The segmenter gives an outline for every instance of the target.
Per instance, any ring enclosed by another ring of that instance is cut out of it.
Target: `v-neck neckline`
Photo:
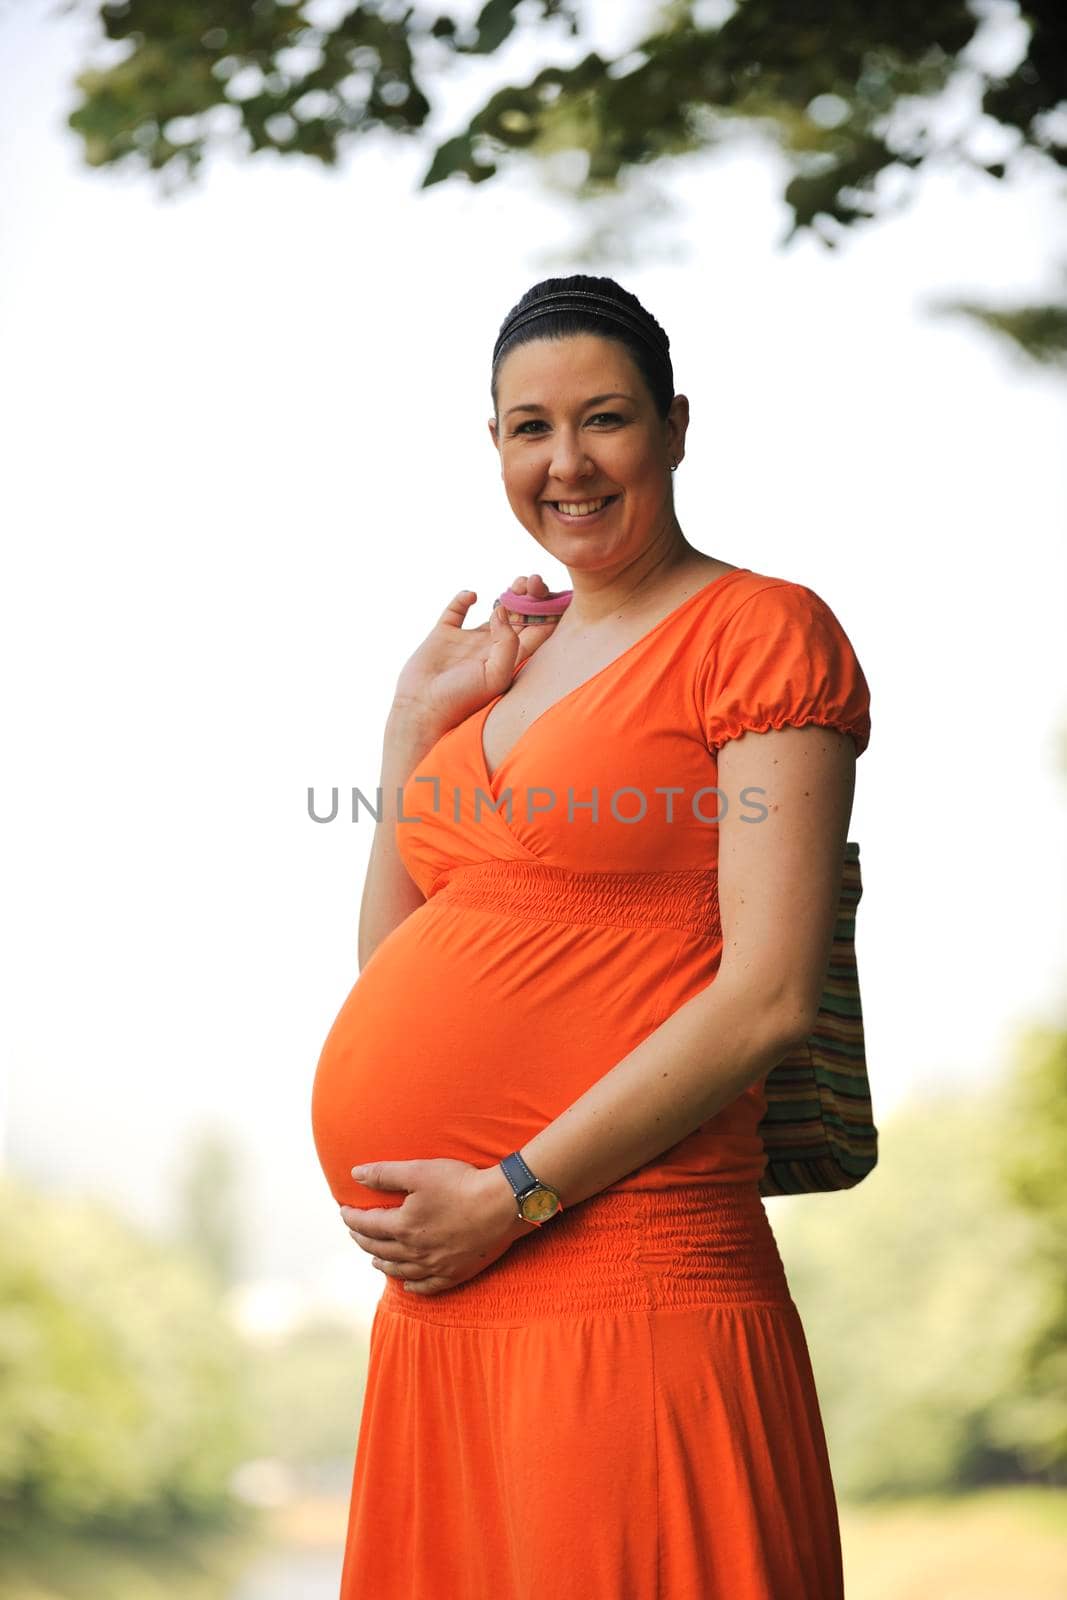
[[[752,569],[741,566],[719,576],[697,589],[603,667],[543,710],[526,727],[490,776],[483,741],[483,732],[489,713],[507,689],[487,702],[474,722],[478,756],[482,779],[487,783],[489,793],[494,794],[497,779],[535,729],[545,718],[603,677],[682,613],[700,597],[742,574],[752,574]],[[508,688],[513,684],[524,666],[532,659],[532,655],[524,658],[513,673]]]

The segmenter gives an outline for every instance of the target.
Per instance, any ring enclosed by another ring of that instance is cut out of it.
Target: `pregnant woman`
[[[842,624],[811,587],[703,553],[683,535],[671,492],[689,422],[662,326],[613,279],[577,275],[536,284],[505,319],[493,354],[491,431],[510,508],[543,553],[566,566],[573,589],[559,619],[514,629],[502,612],[480,628],[462,627],[473,593],[462,590],[402,671],[383,740],[382,803],[361,911],[359,976],[325,1039],[311,1094],[315,1147],[345,1225],[385,1278],[371,1333],[341,1585],[341,1600],[837,1600],[844,1592],[834,1488],[808,1347],[762,1200],[764,1081],[771,1067],[812,1031],[829,955],[859,755],[869,741],[869,688]]]

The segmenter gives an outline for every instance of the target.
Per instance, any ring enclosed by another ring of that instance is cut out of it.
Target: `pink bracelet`
[[[519,594],[508,588],[498,598],[494,605],[502,604],[507,611],[513,611],[525,616],[559,616],[565,611],[573,595],[572,589],[555,592],[540,598],[526,594]]]

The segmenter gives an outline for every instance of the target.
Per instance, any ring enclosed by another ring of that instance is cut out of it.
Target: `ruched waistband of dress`
[[[657,1190],[605,1191],[571,1207],[518,1241],[479,1274],[454,1288],[426,1295],[404,1291],[402,1278],[387,1275],[381,1303],[386,1310],[428,1322],[457,1326],[520,1326],[539,1317],[571,1316],[584,1312],[622,1312],[674,1307],[758,1305],[789,1306],[792,1301],[778,1247],[755,1182],[711,1182]]]
[[[612,871],[574,870],[533,862],[494,859],[451,869],[431,894],[430,902],[503,912],[520,919],[646,928],[674,928],[721,937],[715,869],[682,869],[658,871]]]

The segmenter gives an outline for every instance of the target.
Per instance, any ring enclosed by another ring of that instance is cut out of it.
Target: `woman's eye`
[[[607,421],[615,423],[623,420],[619,414],[606,412],[597,414],[588,420],[592,422]],[[542,419],[532,419],[519,425],[514,431],[521,434],[532,428],[545,425]]]

